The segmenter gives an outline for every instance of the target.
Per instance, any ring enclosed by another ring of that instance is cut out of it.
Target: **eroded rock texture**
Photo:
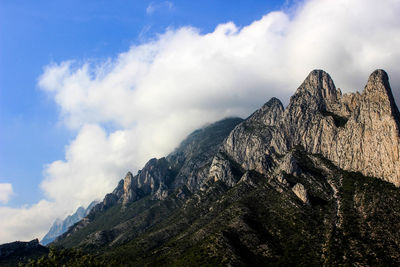
[[[289,105],[285,110],[279,100],[273,98],[260,109],[233,130],[225,142],[210,171],[211,178],[218,179],[229,171],[222,166],[227,165],[228,160],[224,163],[219,159],[224,155],[238,163],[246,170],[255,170],[261,173],[266,173],[273,165],[273,158],[278,154],[285,154],[296,146],[300,146],[310,153],[323,155],[344,170],[358,171],[365,175],[377,177],[400,186],[400,162],[399,153],[400,143],[399,112],[393,98],[387,74],[382,70],[377,70],[372,73],[362,94],[354,93],[343,95],[335,86],[329,74],[321,70],[313,70],[291,98]],[[219,174],[216,165],[223,167]]]

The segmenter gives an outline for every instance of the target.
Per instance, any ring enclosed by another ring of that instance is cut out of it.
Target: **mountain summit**
[[[329,75],[321,70],[313,70],[292,97],[287,108],[283,111],[280,104],[267,104],[279,108],[269,108],[258,112],[257,117],[268,117],[275,115],[279,118],[271,121],[250,118],[232,131],[222,146],[223,152],[228,155],[246,169],[254,169],[261,173],[267,173],[271,164],[269,157],[273,157],[276,153],[285,154],[295,147],[300,145],[307,153],[319,154],[331,161],[340,168],[350,171],[357,171],[367,176],[374,176],[400,186],[400,164],[399,153],[400,149],[399,126],[399,113],[392,96],[387,74],[382,70],[378,70],[372,73],[362,94],[354,93],[343,95],[335,86]],[[252,147],[242,140],[248,140],[251,136]],[[257,131],[252,131],[256,128],[261,128]],[[278,101],[273,99],[273,103]]]
[[[74,254],[68,259],[60,258],[60,263],[79,264],[90,258],[93,265],[134,266],[164,265],[185,266],[197,265],[268,266],[322,265],[326,266],[349,265],[367,266],[374,265],[400,266],[400,162],[399,154],[400,144],[399,112],[393,98],[387,73],[380,69],[372,73],[362,93],[342,94],[327,73],[321,70],[313,70],[291,98],[286,110],[278,99],[273,98],[245,120],[235,118],[225,119],[193,132],[176,150],[164,158],[152,159],[135,175],[129,172],[113,191],[84,218],[51,244],[59,248],[80,248],[89,255]],[[42,262],[51,261],[42,257]]]

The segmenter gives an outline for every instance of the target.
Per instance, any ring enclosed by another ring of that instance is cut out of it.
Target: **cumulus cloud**
[[[202,34],[199,29],[188,27],[167,30],[154,39],[132,47],[127,51],[100,64],[76,61],[67,61],[47,66],[39,80],[39,86],[51,95],[60,108],[60,120],[77,132],[77,136],[66,148],[65,159],[50,163],[45,169],[45,177],[41,185],[48,199],[35,205],[20,210],[0,209],[0,216],[9,216],[10,220],[0,222],[0,244],[6,232],[17,233],[16,229],[12,224],[17,218],[41,213],[47,216],[19,236],[32,238],[34,233],[47,230],[54,218],[96,198],[102,198],[104,194],[111,191],[127,170],[137,171],[150,158],[166,155],[191,131],[205,124],[229,116],[247,116],[273,96],[279,97],[286,105],[290,96],[310,71],[316,68],[324,69],[330,73],[338,86],[344,91],[362,90],[370,73],[377,68],[386,68],[391,78],[391,83],[398,101],[400,80],[400,19],[400,2],[396,0],[379,1],[371,0],[311,0],[297,6],[290,14],[283,12],[272,12],[242,29],[231,22],[218,25],[212,33]]]
[[[39,202],[30,206],[25,206],[20,208],[0,207],[0,244],[19,240],[23,241],[31,240],[34,238],[42,237],[49,229],[54,219],[60,216],[64,216],[66,203],[58,203],[42,200]]]
[[[77,137],[67,148],[66,157],[65,161],[56,161],[52,163],[45,168],[45,178],[41,185],[48,198],[58,202],[62,202],[66,200],[74,201],[75,205],[93,200],[105,195],[108,191],[106,190],[113,187],[117,178],[121,178],[123,174],[130,170],[126,167],[132,165],[132,159],[131,154],[133,151],[128,142],[130,137],[128,132],[120,131],[116,131],[109,135],[100,127],[96,125],[85,125],[80,131]],[[53,179],[56,177],[64,177],[61,179]]]
[[[0,203],[7,204],[10,198],[13,194],[12,184],[8,183],[0,183]]]
[[[156,10],[161,9],[173,10],[174,8],[174,6],[172,2],[170,1],[165,1],[161,2],[157,2],[159,3],[152,2],[148,5],[146,9],[146,13],[149,15],[152,15]]]

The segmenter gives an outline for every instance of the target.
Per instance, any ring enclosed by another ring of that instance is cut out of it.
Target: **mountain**
[[[56,219],[56,220],[51,227],[49,231],[43,238],[40,242],[43,245],[47,245],[53,241],[59,236],[67,231],[69,227],[73,225],[88,215],[91,209],[97,204],[98,204],[98,201],[92,201],[86,209],[83,207],[79,207],[74,214],[67,216],[64,220]]]
[[[28,242],[24,242],[18,241],[10,243],[0,245],[0,266],[16,266],[20,262],[27,262],[28,259],[34,259],[39,257],[43,255],[48,255],[49,249],[39,244],[38,238]]]
[[[134,177],[129,171],[123,180],[121,180],[115,190],[111,193],[106,195],[103,201],[94,207],[88,216],[68,230],[66,233],[56,240],[55,244],[59,244],[60,240],[76,232],[81,236],[83,232],[89,231],[93,226],[92,221],[98,222],[97,217],[110,209],[115,211],[116,207],[122,211],[121,215],[126,216],[122,220],[127,220],[131,219],[135,221],[135,210],[131,215],[128,208],[133,208],[128,204],[135,203],[140,203],[144,202],[142,207],[138,204],[138,212],[146,211],[147,208],[154,203],[167,199],[169,195],[173,195],[178,194],[181,199],[183,199],[200,189],[207,180],[208,172],[213,158],[217,153],[220,145],[223,141],[233,129],[233,128],[244,120],[237,118],[228,118],[193,132],[184,140],[176,150],[166,157],[159,159],[154,158],[148,161],[143,169]],[[104,224],[113,226],[119,223],[120,218],[117,217],[113,218],[106,218]],[[126,240],[129,236],[122,230],[118,239]],[[96,237],[101,239],[108,233],[95,233]],[[124,224],[119,226],[124,228]],[[90,227],[86,227],[89,223]]]
[[[53,242],[54,256],[41,258],[41,262],[88,266],[227,266],[278,266],[315,265],[400,266],[400,179],[400,116],[392,95],[388,75],[382,70],[373,71],[362,93],[342,94],[327,73],[321,70],[313,70],[291,98],[286,109],[278,99],[273,98],[246,119],[226,119],[210,125],[192,133],[174,152],[164,158],[150,160],[137,175],[127,174],[113,191],[86,216]],[[70,258],[64,257],[66,250]]]

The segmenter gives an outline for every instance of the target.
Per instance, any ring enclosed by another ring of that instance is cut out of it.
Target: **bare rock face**
[[[151,194],[158,199],[163,199],[169,194],[165,191],[167,189],[165,185],[170,183],[173,177],[173,173],[166,159],[165,158],[157,159],[154,158],[150,160],[140,172],[134,177],[129,171],[123,180],[123,193],[119,198],[119,202],[122,202],[123,205],[130,203],[146,195]]]
[[[154,158],[149,160],[144,167],[135,176],[129,171],[124,178],[120,180],[113,192],[106,195],[102,202],[95,206],[90,214],[89,219],[93,219],[96,213],[107,210],[118,203],[122,204],[123,207],[145,196],[150,195],[152,199],[163,200],[176,190],[182,193],[181,195],[186,195],[200,189],[203,184],[207,182],[209,174],[209,169],[221,143],[236,125],[243,121],[243,119],[237,118],[228,118],[197,130],[189,135],[173,152],[166,157],[158,159]],[[266,120],[276,120],[277,114],[271,113],[271,118],[263,118]],[[232,180],[231,185],[237,182],[237,180]],[[188,191],[182,189],[184,186]],[[227,176],[231,177],[231,173]]]
[[[293,137],[290,146],[301,145],[309,152],[321,154],[332,161],[338,166],[346,170],[359,171],[365,175],[377,177],[400,186],[400,173],[399,150],[400,146],[399,131],[399,118],[398,111],[393,98],[387,75],[383,70],[378,70],[372,73],[364,90],[361,95],[357,93],[342,97],[340,93],[336,93],[333,83],[321,81],[320,91],[324,92],[329,91],[331,95],[325,98],[323,93],[319,94],[324,100],[308,98],[306,94],[302,93],[302,87],[312,92],[316,90],[307,86],[311,84],[308,80],[314,80],[318,77],[325,77],[327,76],[312,72],[292,99],[284,118],[295,123],[287,126],[286,139]],[[303,97],[303,103],[314,101],[321,104],[317,106],[313,104],[309,105],[303,110],[304,114],[290,112],[299,109],[299,103],[292,100]],[[312,119],[308,114],[316,114]]]
[[[274,138],[276,128],[282,117],[284,108],[282,104],[277,98],[273,98],[260,109],[254,113],[245,121],[234,128],[225,141],[218,156],[221,160],[223,158],[229,159],[241,165],[242,168],[246,170],[255,170],[261,173],[266,173],[271,166],[272,160],[268,157],[276,151],[276,146]],[[211,176],[218,176],[215,166],[211,166]],[[223,164],[220,159],[219,161],[214,161],[222,166]]]
[[[374,176],[400,186],[400,120],[399,112],[393,98],[387,74],[382,70],[377,70],[372,73],[363,92],[342,95],[341,91],[337,90],[329,74],[321,70],[313,70],[291,98],[289,105],[285,110],[279,100],[273,98],[251,116],[232,131],[220,149],[220,153],[240,164],[244,170],[254,170],[260,173],[267,173],[274,165],[274,157],[285,154],[295,147],[300,146],[307,152],[322,155],[344,170],[358,171],[367,176]],[[223,164],[220,156],[214,160],[210,173],[210,180],[227,175],[227,163]],[[218,171],[218,165],[223,167]]]
[[[124,204],[130,201],[136,197],[136,193],[132,190],[132,182],[133,176],[131,172],[128,172],[123,180],[123,191],[122,200],[123,204]]]
[[[304,186],[300,183],[297,183],[292,189],[292,190],[296,195],[303,203],[307,203],[309,202],[308,198],[307,191]]]
[[[400,164],[399,153],[400,149],[399,112],[393,98],[387,74],[382,70],[378,70],[372,73],[364,90],[357,104],[358,107],[354,109],[350,115],[348,124],[343,131],[338,137],[337,141],[339,153],[331,155],[332,160],[337,163],[339,167],[346,169],[353,169],[361,172],[365,175],[375,176],[381,178],[394,184],[400,187]],[[341,159],[345,158],[352,158],[352,159],[346,162]]]

